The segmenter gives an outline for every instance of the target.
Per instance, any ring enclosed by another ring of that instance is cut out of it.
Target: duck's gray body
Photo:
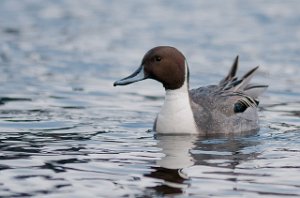
[[[234,113],[234,106],[235,102],[239,100],[241,96],[233,96],[235,95],[228,96],[221,94],[218,86],[210,85],[212,86],[203,87],[195,89],[189,91],[191,107],[196,124],[200,133],[206,135],[223,134],[238,133],[251,131],[259,129],[257,111],[257,107],[251,107],[247,108],[244,112],[240,113]]]
[[[217,85],[212,85],[190,90],[189,92],[191,107],[196,124],[200,133],[202,133],[206,135],[240,133],[254,131],[259,129],[258,114],[258,96],[265,91],[268,86],[267,85],[249,84],[250,81],[258,67],[256,67],[248,72],[240,79],[235,76],[238,68],[238,56],[234,62],[228,75]]]

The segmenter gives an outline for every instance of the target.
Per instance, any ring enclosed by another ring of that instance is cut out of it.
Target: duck
[[[122,86],[148,79],[152,79],[161,83],[165,90],[165,98],[162,106],[154,121],[153,130],[159,134],[195,134],[203,136],[208,136],[220,134],[240,134],[259,130],[259,125],[258,108],[259,102],[258,97],[267,90],[268,85],[249,83],[259,67],[255,67],[246,73],[240,78],[236,76],[239,62],[239,56],[236,57],[228,74],[218,83],[193,89],[189,89],[189,69],[187,61],[184,55],[179,50],[174,47],[168,46],[158,46],[149,50],[144,56],[139,67],[129,76],[114,82],[113,86]]]

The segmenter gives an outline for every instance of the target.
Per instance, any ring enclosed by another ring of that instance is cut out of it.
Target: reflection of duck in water
[[[164,136],[157,136],[158,143],[157,146],[162,149],[162,152],[166,155],[161,160],[157,161],[157,164],[162,167],[170,169],[180,169],[192,166],[195,163],[190,153],[190,148],[191,150],[194,146],[198,136],[189,135],[169,136],[162,135]]]
[[[167,194],[182,193],[182,189],[186,188],[189,184],[184,182],[189,178],[182,171],[182,169],[192,166],[195,162],[193,158],[190,153],[190,151],[194,146],[196,139],[197,141],[197,136],[189,135],[176,135],[165,136],[167,135],[159,136],[158,134],[157,138],[158,142],[157,146],[162,149],[162,153],[166,155],[161,159],[157,161],[158,167],[153,167],[154,171],[150,173],[145,175],[146,176],[164,180],[163,184],[158,186],[154,187],[155,190],[163,194]]]
[[[163,158],[157,161],[157,166],[151,168],[155,171],[145,175],[145,176],[163,180],[161,184],[151,188],[153,191],[154,189],[156,193],[165,195],[168,194],[182,194],[189,186],[189,180],[190,176],[194,176],[195,171],[197,171],[197,176],[204,177],[213,177],[217,174],[223,174],[231,179],[235,177],[234,170],[237,165],[244,161],[255,158],[258,154],[252,148],[260,143],[248,137],[240,137],[209,139],[204,139],[201,137],[189,135],[180,135],[168,136],[162,135],[164,136],[157,136],[158,144],[157,146],[162,149],[162,151],[165,155]],[[210,172],[204,173],[203,169],[209,169]],[[250,150],[247,153],[243,152],[246,148]],[[220,169],[226,170],[224,173],[220,172]]]
[[[232,170],[238,165],[242,162],[255,158],[260,154],[256,152],[255,147],[261,143],[255,138],[257,136],[237,136],[235,137],[226,137],[203,139],[196,142],[194,148],[191,152],[192,157],[195,162],[195,166],[199,165],[204,166],[217,167],[228,168]],[[251,134],[254,135],[255,131]]]

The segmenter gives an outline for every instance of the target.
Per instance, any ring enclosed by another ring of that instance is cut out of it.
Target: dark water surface
[[[63,0],[48,1],[36,0],[1,0],[0,5],[0,160],[0,197],[151,197],[167,195],[181,197],[300,197],[300,4],[297,0],[281,1],[220,1],[140,1],[136,0],[120,1],[111,0],[95,1]],[[194,136],[158,136],[149,130],[162,103],[164,91],[159,84],[150,80],[126,87],[111,87],[114,81],[129,74],[137,67],[144,53],[156,45],[172,45],[184,52],[189,62],[191,74],[191,87],[215,83],[225,75],[236,55],[240,55],[242,73],[258,64],[262,66],[254,80],[270,84],[268,91],[261,99],[261,130],[256,134],[240,137],[201,138]]]

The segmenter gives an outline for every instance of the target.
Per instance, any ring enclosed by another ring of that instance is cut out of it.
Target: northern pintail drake
[[[253,68],[240,78],[236,77],[238,65],[238,56],[235,60],[227,76],[216,85],[211,85],[195,89],[189,90],[189,71],[187,62],[185,57],[180,51],[173,47],[167,46],[159,46],[150,50],[145,54],[139,67],[134,73],[127,77],[115,82],[113,86],[121,85],[125,85],[140,81],[147,79],[153,79],[161,82],[166,91],[164,103],[155,120],[153,129],[158,133],[167,134],[195,134],[204,135],[227,134],[235,134],[258,130],[259,128],[257,108],[259,103],[258,98],[266,89],[268,85],[252,84],[249,83],[258,67]]]

